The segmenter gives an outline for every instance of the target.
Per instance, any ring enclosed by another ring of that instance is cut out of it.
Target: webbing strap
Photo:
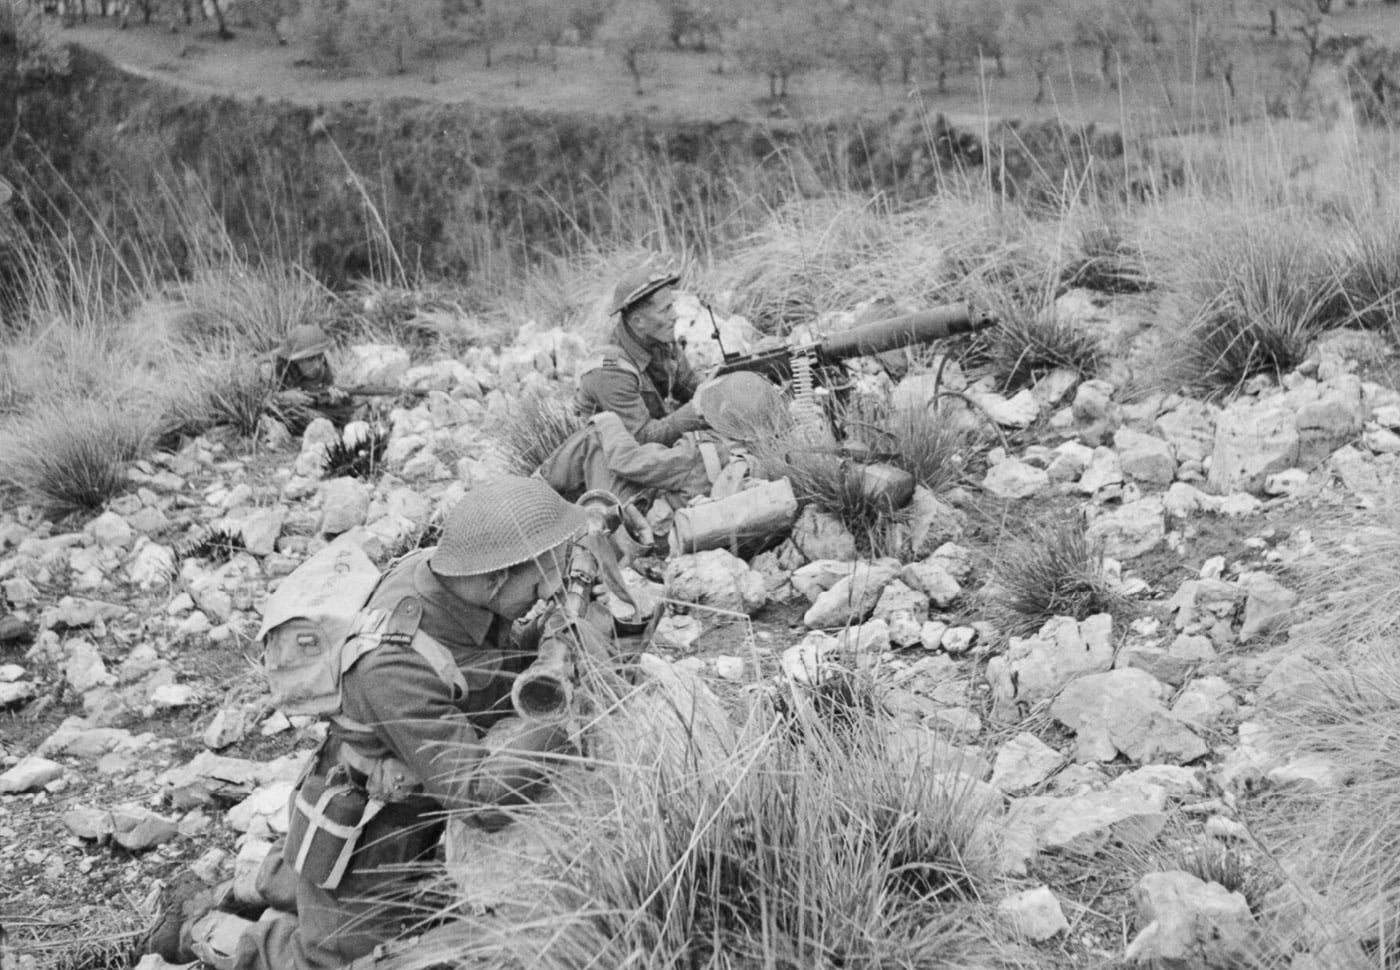
[[[710,441],[701,441],[698,447],[708,480],[712,486],[717,481],[723,469],[723,465],[716,445]]]
[[[338,887],[357,845],[360,833],[384,806],[383,802],[372,799],[368,801],[358,823],[353,825],[337,822],[327,817],[326,808],[335,796],[355,790],[347,785],[327,786],[314,806],[304,798],[299,789],[296,796],[296,808],[307,820],[307,830],[303,836],[293,867],[300,874],[313,843],[315,831],[325,832],[343,841],[335,863],[325,879],[318,884],[320,888],[333,890]]]

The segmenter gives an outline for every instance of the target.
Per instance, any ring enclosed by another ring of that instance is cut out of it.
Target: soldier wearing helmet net
[[[200,959],[219,970],[329,970],[368,956],[423,916],[408,905],[427,874],[444,827],[444,811],[459,813],[471,824],[493,829],[509,820],[510,807],[529,801],[548,783],[550,764],[570,749],[564,725],[512,717],[510,695],[513,678],[533,661],[544,621],[517,623],[537,605],[560,594],[570,545],[588,528],[588,513],[563,499],[539,479],[509,478],[471,490],[451,511],[438,545],[402,557],[381,577],[366,607],[398,618],[406,601],[418,617],[408,635],[386,640],[351,661],[341,678],[341,708],[292,799],[288,837],[265,861],[257,885],[271,909],[255,923],[215,909],[200,916],[186,907],[180,948],[167,941],[166,959]],[[334,888],[322,888],[328,859],[319,856],[316,839],[336,833],[337,799],[342,788],[358,793],[356,809],[387,787],[393,792],[374,813],[340,823],[361,826],[352,848],[334,858],[339,870]],[[607,649],[591,612],[578,633],[598,639],[588,649]]]
[[[273,352],[273,378],[277,388],[272,408],[292,432],[298,433],[316,416],[326,417],[340,428],[351,420],[354,406],[351,395],[334,384],[334,375],[327,356],[333,344],[330,338],[320,327],[313,324],[302,324],[292,329]]]
[[[583,416],[612,411],[638,442],[672,445],[685,433],[705,426],[690,402],[699,382],[675,339],[674,301],[680,274],[668,267],[643,266],[626,274],[616,286],[610,312],[620,317],[607,343],[580,364],[576,405]]]

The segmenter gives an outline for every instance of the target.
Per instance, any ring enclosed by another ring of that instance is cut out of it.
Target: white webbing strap
[[[715,483],[723,470],[723,465],[716,445],[710,441],[703,441],[697,446],[704,466],[707,477],[711,485]]]
[[[298,873],[302,872],[317,831],[325,832],[343,842],[334,865],[325,879],[318,884],[320,888],[332,890],[338,887],[358,843],[360,833],[384,806],[383,802],[371,799],[366,805],[357,824],[349,825],[334,821],[326,816],[325,811],[331,800],[337,795],[353,791],[349,785],[329,786],[322,792],[315,805],[308,802],[298,789],[296,797],[296,808],[307,820],[307,829],[303,836],[293,867]]]

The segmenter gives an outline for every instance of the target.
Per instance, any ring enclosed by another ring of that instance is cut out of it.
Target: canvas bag
[[[348,657],[343,647],[364,621],[359,615],[379,582],[380,571],[356,543],[342,538],[314,555],[284,579],[266,603],[258,638],[264,643],[264,666],[274,706],[285,714],[327,717],[339,712],[341,705],[340,683],[342,674],[359,656]]]

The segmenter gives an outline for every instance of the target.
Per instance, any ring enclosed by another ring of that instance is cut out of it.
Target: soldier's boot
[[[192,923],[187,923],[181,930],[182,950],[186,950],[203,963],[214,970],[235,970],[237,960],[239,940],[247,929],[254,925],[253,921],[225,912],[215,910],[207,913]]]
[[[154,954],[172,964],[186,964],[194,961],[196,956],[181,942],[181,929],[214,908],[217,894],[192,873],[183,873],[162,892],[159,910],[146,936],[141,949],[143,954]]]

